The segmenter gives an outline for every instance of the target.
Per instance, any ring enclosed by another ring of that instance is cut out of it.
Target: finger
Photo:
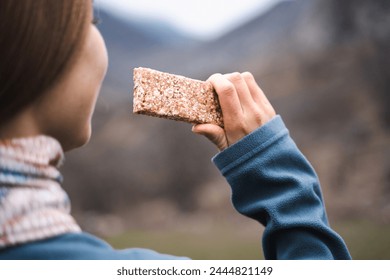
[[[250,92],[253,99],[257,106],[253,111],[252,109],[253,116],[252,121],[256,121],[251,125],[253,126],[257,125],[260,120],[260,125],[264,124],[274,117],[276,115],[275,111],[273,107],[264,93],[255,80],[253,76],[250,72],[245,72],[241,74],[244,80],[245,80]]]
[[[226,74],[224,75],[234,86],[237,92],[241,105],[243,111],[245,114],[245,111],[252,110],[256,104],[252,97],[251,93],[246,82],[240,73],[236,72],[234,73]]]
[[[217,93],[218,97],[221,107],[224,120],[225,124],[231,124],[235,123],[237,119],[241,121],[243,114],[239,98],[236,90],[234,86],[227,78],[220,74],[214,74],[208,79],[212,84],[214,88]]]
[[[228,145],[224,130],[220,127],[216,125],[210,124],[197,124],[192,127],[192,131],[197,134],[203,135],[207,138],[217,146],[220,151],[224,150]]]
[[[262,106],[265,104],[269,104],[269,102],[266,96],[262,90],[258,85],[253,76],[250,72],[245,72],[241,74],[244,80],[245,80],[248,87],[253,100],[260,106]]]

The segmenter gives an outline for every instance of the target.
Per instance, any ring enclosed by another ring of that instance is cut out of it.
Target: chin
[[[88,129],[83,130],[82,133],[77,134],[79,135],[73,135],[73,137],[67,141],[60,141],[64,151],[65,152],[81,147],[87,144],[89,141],[91,137],[91,128],[89,125]]]

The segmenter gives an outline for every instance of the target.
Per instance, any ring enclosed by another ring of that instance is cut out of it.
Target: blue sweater
[[[281,118],[277,116],[269,122],[214,157],[213,161],[228,181],[232,189],[232,200],[235,207],[240,213],[258,221],[265,226],[263,238],[263,246],[265,259],[350,259],[349,252],[342,238],[335,232],[329,226],[321,193],[320,185],[314,170],[292,140]],[[63,234],[52,238],[7,248],[0,251],[0,259],[177,259],[185,258],[161,254],[150,250],[134,248],[125,250],[115,250],[103,241],[87,233]]]

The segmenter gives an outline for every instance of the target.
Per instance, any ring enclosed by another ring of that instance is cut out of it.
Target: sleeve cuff
[[[268,122],[251,133],[247,135],[212,158],[212,160],[221,172],[223,174],[227,173],[230,169],[251,157],[252,156],[272,143],[274,139],[279,137],[284,134],[288,134],[288,130],[279,114],[272,119]]]

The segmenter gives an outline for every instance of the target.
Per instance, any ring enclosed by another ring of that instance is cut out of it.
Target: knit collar
[[[79,232],[80,229],[70,214],[70,202],[68,196],[61,187],[62,177],[58,169],[64,158],[62,149],[58,141],[48,136],[35,136],[37,137],[18,138],[6,140],[0,140],[0,249],[6,247],[51,237],[68,232]]]

